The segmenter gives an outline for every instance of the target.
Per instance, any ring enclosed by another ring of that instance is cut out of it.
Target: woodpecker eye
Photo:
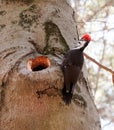
[[[79,45],[81,44],[80,40],[79,43],[78,41]]]
[[[37,57],[33,59],[29,59],[27,63],[27,66],[28,70],[33,71],[40,71],[47,68],[51,65],[51,63],[48,57],[44,56],[41,56]]]

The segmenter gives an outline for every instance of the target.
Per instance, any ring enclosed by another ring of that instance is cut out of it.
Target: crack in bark
[[[3,59],[4,59],[10,55],[20,50],[25,49],[29,49],[25,46],[13,46],[15,47],[7,48],[5,49],[0,52],[0,56],[1,54],[0,58]],[[32,49],[32,48],[31,47],[31,49]]]
[[[30,38],[29,38],[28,42],[33,45],[37,52],[41,54],[43,54],[42,50],[43,51],[42,49],[41,51],[41,49],[37,43],[33,40]]]
[[[84,77],[83,72],[81,72],[79,78],[79,82],[84,84],[84,85],[87,89],[87,90],[91,96],[91,91],[86,78]]]
[[[14,3],[19,3],[30,4],[35,0],[2,0],[0,1],[3,5],[3,3],[6,4],[10,4],[11,2]]]
[[[77,40],[79,40],[79,35],[77,23],[75,16],[75,11],[73,9],[73,12],[72,17],[76,25],[76,30],[77,36]]]
[[[75,94],[73,96],[73,100],[76,105],[77,103],[77,105],[82,107],[83,105],[83,107],[87,107],[87,104],[85,100],[81,95]]]
[[[11,48],[6,49],[0,52],[0,55],[3,55],[0,57],[1,59],[4,59],[7,57],[11,54],[15,53],[19,49],[19,47],[11,47]],[[4,53],[5,53],[5,54]],[[4,54],[4,55],[3,54]]]
[[[43,89],[42,90],[36,89],[35,94],[37,94],[38,98],[40,98],[44,95],[46,95],[50,97],[51,96],[55,96],[60,95],[61,96],[62,95],[61,90],[61,89],[56,86],[58,84],[58,80],[53,82],[52,84],[53,78],[51,73],[48,69],[47,73],[48,71],[48,75],[49,79],[47,80],[50,82],[45,82],[43,85],[45,86],[46,84],[47,87]],[[39,75],[39,81],[40,79],[40,73]],[[48,85],[49,86],[47,86],[47,85]]]
[[[4,59],[10,55],[16,52],[16,50],[13,51],[8,53],[2,58]]]
[[[50,97],[50,96],[54,96],[61,95],[61,90],[57,88],[53,87],[50,87],[45,89],[41,91],[38,91],[37,89],[36,93],[38,98],[41,98],[41,96],[45,95],[45,94]]]
[[[1,112],[2,108],[5,104],[4,100],[5,98],[5,91],[6,90],[2,89],[0,91],[0,110]]]

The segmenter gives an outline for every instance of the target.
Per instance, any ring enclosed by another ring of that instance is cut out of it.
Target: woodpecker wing
[[[65,65],[64,72],[64,81],[66,89],[66,92],[73,92],[73,89],[75,85],[77,82],[79,75],[81,71],[81,67],[71,64],[70,64],[66,66]]]
[[[83,53],[78,49],[74,49],[76,50],[72,50],[68,51],[68,52],[65,56],[62,64],[62,68],[64,76],[64,81],[63,96],[63,100],[67,103],[65,104],[69,104],[71,101],[72,96],[75,85],[76,84],[80,73],[82,68],[84,58],[83,60]]]

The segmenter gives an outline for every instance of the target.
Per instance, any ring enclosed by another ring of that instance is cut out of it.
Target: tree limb
[[[112,74],[112,81],[114,85],[114,71],[105,66],[101,64],[91,57],[87,55],[87,54],[83,52],[83,53],[85,57],[93,62],[99,66],[99,67],[104,69]]]
[[[89,56],[85,53],[83,53],[86,58],[90,60],[96,64],[100,67],[113,74],[114,76],[114,71],[105,66],[101,64],[97,61],[91,57]]]

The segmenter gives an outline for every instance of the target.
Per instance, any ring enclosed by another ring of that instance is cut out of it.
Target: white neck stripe
[[[80,42],[80,46],[79,44],[76,48],[71,49],[71,50],[75,50],[83,48],[85,45],[86,41],[78,41]]]

